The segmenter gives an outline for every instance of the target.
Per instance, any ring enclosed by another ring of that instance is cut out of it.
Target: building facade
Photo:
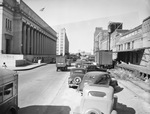
[[[130,30],[124,34],[120,36],[120,38],[116,46],[116,50],[118,54],[118,59],[124,62],[129,63],[135,64],[137,65],[141,65],[146,67],[150,67],[150,17],[149,17],[145,19],[144,19],[142,24]]]
[[[31,62],[36,61],[41,58],[43,62],[47,62],[51,60],[56,54],[56,41],[57,39],[56,32],[44,21],[26,4],[21,0],[0,0],[0,26],[0,56],[1,60],[0,63],[5,62],[9,64],[11,66],[16,66],[24,64],[26,60],[27,61]]]
[[[142,24],[130,30],[123,30],[122,27],[122,25],[117,22],[118,26],[117,24],[118,27],[114,26],[115,27],[111,27],[109,24],[108,28],[113,28],[115,29],[111,30],[108,29],[108,34],[109,34],[108,38],[102,39],[104,40],[99,40],[99,47],[102,46],[102,47],[98,49],[103,50],[112,50],[113,52],[113,59],[117,59],[118,61],[122,61],[126,63],[130,63],[132,64],[144,66],[150,68],[150,16],[143,20]],[[109,48],[105,48],[107,43],[105,42],[108,42]],[[101,31],[97,34],[100,36],[96,36],[100,38]],[[94,40],[95,42],[95,37]],[[119,28],[120,26],[121,28]]]
[[[70,54],[69,53],[69,42],[66,32],[66,30],[67,29],[64,28],[60,29],[60,30],[57,34],[58,40],[57,38],[57,43],[56,54],[59,55],[64,55],[62,56]]]

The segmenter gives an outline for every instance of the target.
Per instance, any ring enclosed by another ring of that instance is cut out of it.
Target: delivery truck
[[[96,52],[95,61],[97,65],[101,68],[105,68],[108,69],[113,67],[112,53],[112,51],[110,50],[99,50],[97,51]]]
[[[67,71],[67,61],[66,56],[56,56],[56,71],[60,70],[63,71]]]

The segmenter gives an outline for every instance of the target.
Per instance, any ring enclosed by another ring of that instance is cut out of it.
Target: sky
[[[60,28],[64,28],[66,29],[66,33],[69,41],[69,52],[72,53],[76,53],[80,51],[91,52],[92,52],[93,48],[94,40],[94,32],[96,27],[101,27],[106,30],[107,30],[108,24],[110,22],[122,22],[123,24],[123,29],[131,29],[141,24],[142,24],[143,19],[147,18],[150,14],[150,0],[22,0],[37,14],[50,26],[57,32],[58,32]],[[42,7],[45,10],[41,11]]]

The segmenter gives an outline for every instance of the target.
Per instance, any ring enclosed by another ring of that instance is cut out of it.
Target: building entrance
[[[11,50],[10,52],[11,49],[11,45],[10,47],[11,41],[10,39],[6,39],[6,54],[10,54]]]

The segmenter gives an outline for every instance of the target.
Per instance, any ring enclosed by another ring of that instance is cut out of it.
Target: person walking
[[[2,66],[5,70],[7,67],[7,66],[5,62],[4,61]]]

